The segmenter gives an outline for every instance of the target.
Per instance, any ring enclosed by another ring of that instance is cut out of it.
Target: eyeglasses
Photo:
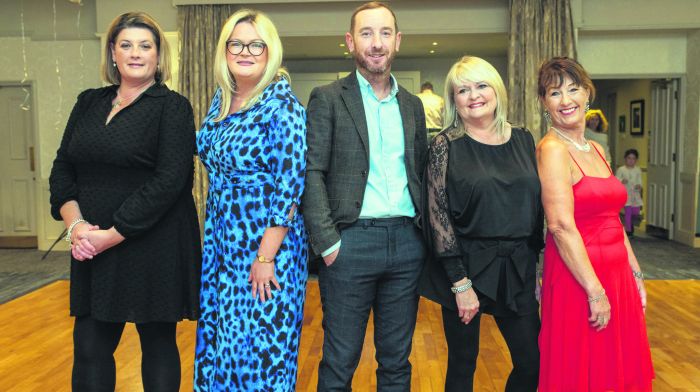
[[[230,40],[226,42],[226,47],[228,52],[232,55],[238,55],[242,53],[245,48],[248,48],[248,52],[253,56],[260,56],[264,51],[266,47],[265,43],[261,41],[255,41],[245,44],[237,40]]]

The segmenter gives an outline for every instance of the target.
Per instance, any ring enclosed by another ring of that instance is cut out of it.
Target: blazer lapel
[[[368,132],[366,118],[358,81],[354,70],[348,76],[343,79],[343,90],[341,93],[341,97],[346,106],[355,125],[355,127],[362,141],[367,156],[369,156],[369,149]]]
[[[414,114],[413,112],[414,108],[411,106],[407,96],[408,92],[399,87],[399,91],[397,95],[403,126],[404,135],[406,171],[410,178],[410,173],[414,173],[414,153],[415,131],[416,127]]]

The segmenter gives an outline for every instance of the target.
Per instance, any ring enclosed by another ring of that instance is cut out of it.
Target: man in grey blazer
[[[318,272],[323,310],[324,345],[318,380],[318,391],[350,391],[353,374],[360,359],[369,313],[373,311],[374,319],[378,391],[409,391],[411,372],[409,357],[418,304],[417,285],[426,252],[417,224],[420,212],[421,179],[427,152],[424,111],[420,100],[398,85],[390,71],[392,61],[399,49],[401,37],[393,11],[385,3],[371,2],[358,7],[351,18],[350,32],[346,33],[346,42],[354,57],[357,69],[344,78],[312,91],[307,109],[307,168],[305,193],[302,199],[302,208],[314,253],[324,256]]]

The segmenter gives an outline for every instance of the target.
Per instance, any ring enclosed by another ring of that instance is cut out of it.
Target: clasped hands
[[[101,230],[98,225],[93,225],[87,222],[81,222],[76,225],[71,234],[71,252],[73,257],[79,261],[91,260],[95,256],[112,247],[122,242],[125,238],[113,227],[106,230]]]

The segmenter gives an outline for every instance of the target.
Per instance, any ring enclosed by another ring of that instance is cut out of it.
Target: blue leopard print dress
[[[304,185],[306,142],[305,110],[293,94],[286,80],[282,79],[269,85],[263,92],[259,101],[247,111],[232,114],[219,123],[213,121],[220,108],[220,90],[216,93],[197,139],[198,153],[208,172],[209,182],[203,248],[202,281],[200,299],[202,312],[198,324],[196,349],[194,390],[199,391],[295,391],[298,349],[302,324],[307,276],[307,239],[302,214],[298,213],[288,220],[293,205],[299,205]],[[273,298],[264,303],[252,297],[249,273],[265,229],[271,226],[287,226],[289,230],[275,258],[275,273],[282,290],[273,290]]]

